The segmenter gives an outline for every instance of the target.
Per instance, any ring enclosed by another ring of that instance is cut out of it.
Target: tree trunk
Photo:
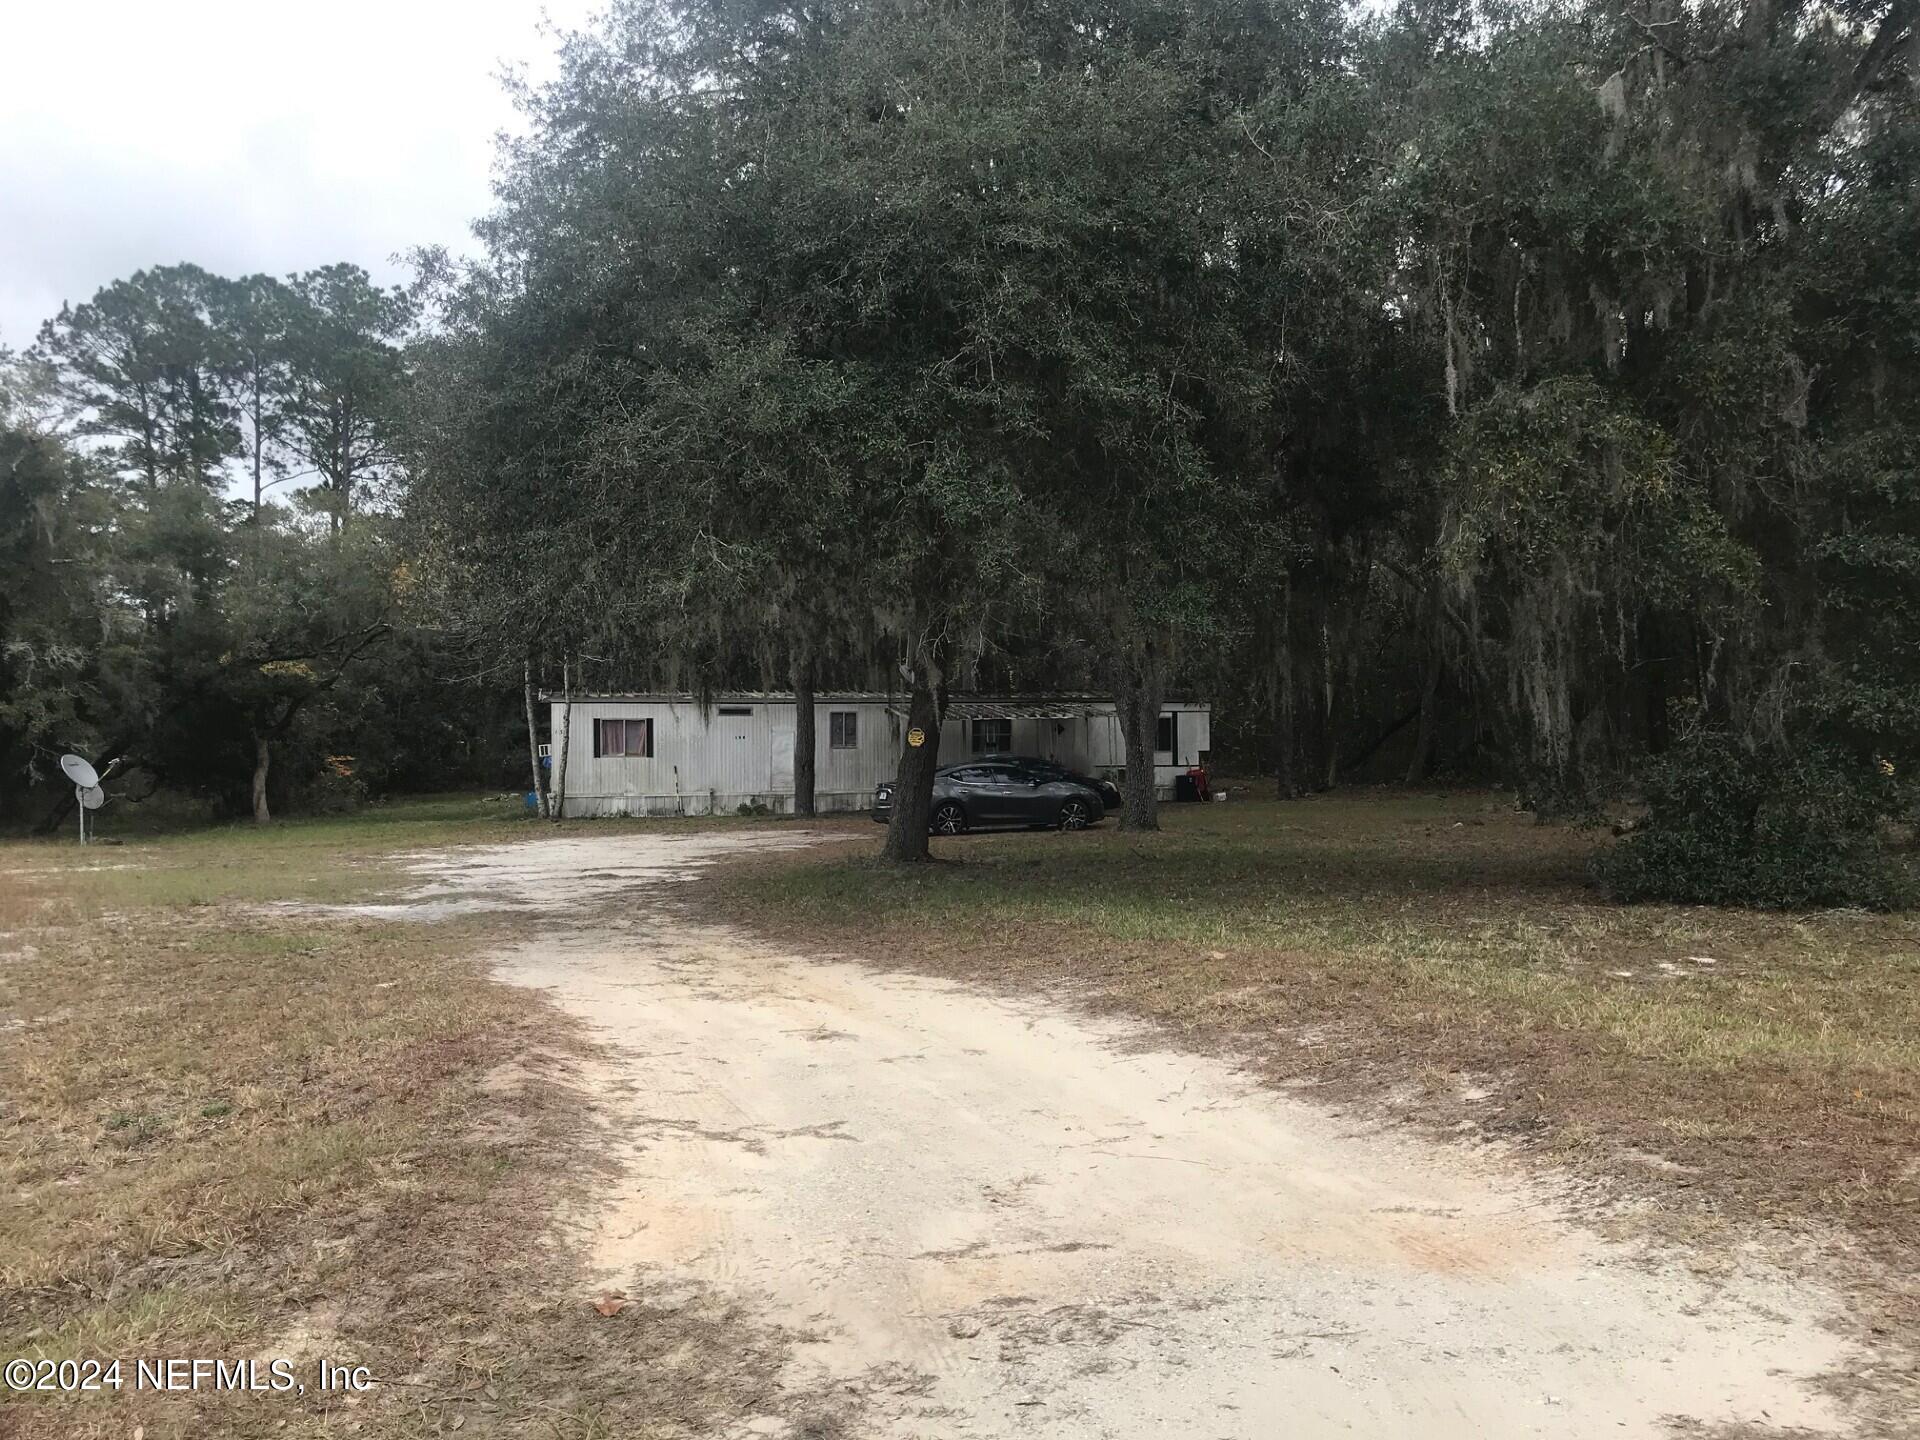
[[[1502,756],[1503,769],[1517,790],[1524,784],[1524,753],[1486,659],[1479,633],[1473,624],[1442,597],[1436,597],[1440,614],[1461,638],[1474,698],[1479,713],[1492,724]],[[1398,567],[1389,567],[1410,585],[1419,583]]]
[[[1416,785],[1426,780],[1431,761],[1437,704],[1437,694],[1441,668],[1437,647],[1428,654],[1418,712],[1418,721],[1413,750],[1405,777],[1405,784]]]
[[[1402,713],[1388,722],[1371,740],[1355,753],[1339,761],[1338,768],[1342,773],[1351,773],[1368,764],[1381,749],[1403,729],[1418,718],[1421,712],[1417,706]]]
[[[1284,800],[1296,799],[1300,792],[1296,772],[1296,713],[1292,677],[1290,671],[1281,679],[1275,704],[1274,723],[1274,753],[1273,757],[1276,798]]]
[[[1656,756],[1665,753],[1670,743],[1668,708],[1664,664],[1657,663],[1650,668],[1646,686],[1646,747],[1649,754]]]
[[[916,670],[907,719],[907,734],[897,769],[891,813],[882,858],[895,864],[930,861],[929,834],[933,789],[940,739],[940,711],[936,694],[923,666]],[[923,738],[918,747],[910,742],[915,731]]]
[[[270,762],[270,740],[265,733],[256,733],[254,737],[255,755],[251,792],[253,815],[256,824],[268,824],[271,819],[268,802],[267,787]]]
[[[816,812],[815,780],[816,733],[813,676],[810,658],[803,654],[794,661],[795,720],[793,744],[793,815],[812,818]]]
[[[1162,699],[1162,678],[1159,661],[1148,644],[1141,643],[1120,663],[1115,690],[1115,706],[1122,724],[1125,752],[1120,828],[1129,831],[1155,831],[1159,829],[1154,753]]]
[[[1159,708],[1158,698],[1137,692],[1119,704],[1123,726],[1126,761],[1122,790],[1120,829],[1130,831],[1157,831],[1159,827],[1157,810],[1158,802],[1154,754]]]
[[[554,777],[548,818],[556,823],[563,818],[566,786],[566,775],[571,735],[571,664],[563,659],[563,694],[561,732],[555,757]]]
[[[549,797],[538,753],[537,729],[533,683],[530,659],[523,662],[523,692],[532,779],[538,814],[545,819],[549,812]]]
[[[1276,799],[1287,800],[1298,797],[1299,789],[1295,770],[1297,741],[1291,618],[1292,608],[1292,591],[1290,582],[1282,585],[1279,640],[1275,662],[1278,668],[1271,695],[1274,733],[1273,761]]]
[[[263,473],[264,441],[262,429],[263,409],[262,380],[257,352],[252,358],[253,363],[251,394],[253,501],[252,510],[254,520],[258,521],[263,501]]]
[[[1323,788],[1330,790],[1337,785],[1339,766],[1339,737],[1335,725],[1336,695],[1334,660],[1331,644],[1330,628],[1323,615],[1321,628],[1322,690],[1323,711],[1322,716],[1322,731],[1324,739],[1324,761]]]

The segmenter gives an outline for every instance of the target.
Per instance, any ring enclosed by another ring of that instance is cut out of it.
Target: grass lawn
[[[592,1205],[596,1118],[569,1082],[592,1045],[538,997],[490,981],[482,957],[531,923],[506,914],[429,925],[276,911],[266,902],[362,898],[398,887],[397,857],[425,849],[553,834],[507,801],[458,798],[392,804],[343,819],[137,837],[84,850],[58,840],[0,845],[0,1357],[294,1359],[308,1395],[157,1394],[0,1400],[0,1432],[24,1437],[374,1434],[683,1435],[767,1405],[782,1341],[715,1301],[594,1313],[566,1222]],[[1169,808],[1165,834],[1010,834],[935,842],[943,863],[900,872],[875,866],[879,827],[837,821],[844,843],[741,859],[675,890],[683,901],[790,942],[1014,988],[1043,986],[1244,1057],[1270,1079],[1363,1113],[1514,1139],[1591,1176],[1655,1233],[1696,1238],[1756,1222],[1818,1240],[1862,1296],[1862,1316],[1905,1341],[1920,1333],[1912,1276],[1920,1269],[1920,920],[1846,913],[1791,916],[1604,904],[1582,882],[1594,835],[1532,824],[1491,796],[1347,794],[1294,803]],[[311,1394],[315,1361],[368,1365],[382,1383],[365,1396]],[[725,820],[570,824],[566,834],[636,825],[738,824]]]
[[[1658,1231],[1697,1236],[1726,1220],[1773,1222],[1793,1236],[1844,1228],[1891,1268],[1876,1303],[1916,1333],[1911,1276],[1920,1236],[1920,920],[1844,912],[1795,916],[1607,903],[1584,882],[1595,833],[1534,824],[1495,795],[1350,792],[1301,801],[1165,807],[1163,834],[1135,837],[1107,824],[1090,833],[974,835],[935,843],[936,864],[901,872],[872,863],[873,843],[753,858],[699,881],[698,903],[781,940],[1007,986],[1066,989],[1082,1002],[1144,1018],[1189,1042],[1243,1054],[1268,1077],[1339,1105],[1394,1113],[1437,1128],[1519,1139],[1604,1184],[1600,1195],[1650,1201]]]
[[[592,1118],[567,1080],[590,1046],[537,996],[491,982],[479,957],[520,932],[512,917],[428,925],[275,912],[253,902],[340,899],[394,887],[393,855],[451,843],[553,833],[503,803],[456,799],[397,803],[344,819],[202,831],[87,848],[52,841],[0,843],[0,1358],[125,1359],[127,1390],[77,1399],[0,1397],[0,1430],[12,1437],[262,1435],[500,1433],[552,1436],[682,1435],[707,1413],[736,1413],[771,1382],[770,1353],[739,1318],[691,1304],[668,1315],[638,1304],[603,1318],[581,1300],[584,1279],[555,1216],[581,1210],[598,1175],[589,1157]],[[135,1358],[291,1359],[307,1395],[130,1394]],[[316,1394],[317,1360],[368,1366],[381,1383],[366,1395]]]

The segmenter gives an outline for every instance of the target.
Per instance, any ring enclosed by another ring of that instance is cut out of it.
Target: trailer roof
[[[1057,719],[1080,718],[1113,703],[1111,696],[1087,692],[1041,692],[994,695],[971,694],[951,696],[946,712],[946,718],[986,718]],[[688,692],[631,692],[581,691],[572,693],[572,701],[586,703],[609,701],[722,705],[743,704],[791,704],[796,699],[792,691],[726,691],[703,696]],[[822,692],[815,695],[815,704],[878,704],[904,716],[909,698],[900,692],[868,691],[864,692]],[[1169,698],[1163,705],[1172,708],[1207,708],[1206,703]],[[563,702],[569,697],[562,692],[542,690],[538,695],[542,703]]]
[[[1110,705],[1112,701],[1092,698],[1005,697],[996,699],[950,700],[943,717],[949,719],[1064,719],[1083,718],[1102,705]],[[908,703],[897,699],[888,705],[889,712],[904,716],[908,715]]]
[[[691,692],[623,691],[580,691],[572,692],[571,699],[578,702],[618,701],[661,703],[712,704],[794,703],[795,695],[790,691],[755,691],[731,690],[703,695]],[[867,703],[884,704],[899,699],[897,695],[882,691],[862,692],[836,692],[816,692],[815,703]],[[537,698],[544,702],[559,702],[569,698],[565,692],[542,689]]]

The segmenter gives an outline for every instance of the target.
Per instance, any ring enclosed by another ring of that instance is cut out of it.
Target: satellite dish
[[[80,789],[80,802],[87,810],[99,810],[105,802],[106,796],[104,791],[97,783]]]
[[[98,785],[99,778],[93,766],[83,758],[74,754],[66,754],[61,757],[60,766],[70,780],[78,787],[84,788]]]

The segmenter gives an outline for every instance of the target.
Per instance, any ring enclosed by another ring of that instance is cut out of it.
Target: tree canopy
[[[11,419],[7,542],[19,550],[7,663],[38,678],[4,713],[43,731],[108,679],[109,636],[152,636],[210,604],[252,653],[310,652],[392,622],[331,566],[349,554],[386,569],[495,685],[593,673],[623,686],[886,685],[932,735],[951,691],[983,686],[1097,687],[1114,695],[1128,736],[1126,825],[1154,828],[1152,725],[1170,687],[1208,692],[1222,715],[1216,749],[1290,796],[1359,776],[1495,778],[1541,816],[1589,816],[1622,796],[1650,802],[1606,877],[1619,892],[1778,900],[1798,846],[1845,857],[1813,898],[1891,903],[1879,826],[1910,807],[1920,720],[1920,354],[1920,33],[1911,1],[1605,0],[1280,6],[1235,0],[790,5],[779,0],[618,0],[595,27],[566,39],[554,81],[520,91],[527,127],[505,146],[477,257],[423,251],[413,292],[384,292],[351,266],[227,282],[187,264],[143,270],[54,318],[16,386],[71,416],[70,444]],[[888,854],[920,859],[935,746],[904,754]],[[311,486],[248,550],[224,507],[236,471],[260,514],[275,484]],[[322,604],[276,546],[305,524],[333,626],[249,620],[275,595],[290,621]],[[113,623],[48,556],[87,545],[113,557]],[[267,729],[300,687],[256,675],[229,708]],[[95,637],[85,665],[46,639],[55,623]],[[1754,777],[1792,772],[1797,801],[1760,794]],[[124,672],[154,663],[136,637]]]

